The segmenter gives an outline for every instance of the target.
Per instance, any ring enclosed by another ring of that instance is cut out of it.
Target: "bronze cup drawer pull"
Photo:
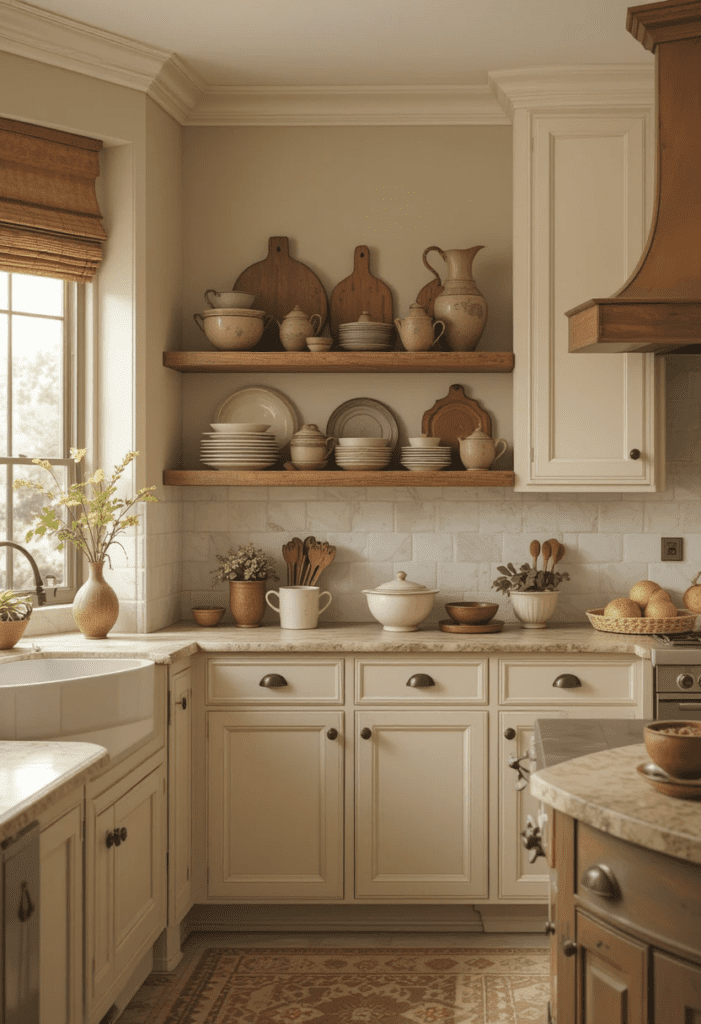
[[[423,673],[417,673],[410,677],[406,684],[408,687],[421,688],[425,688],[435,686],[435,682],[431,676]]]
[[[288,685],[287,681],[281,674],[272,673],[263,677],[260,681],[259,686],[269,688],[276,688],[283,687]]]
[[[615,902],[621,898],[621,892],[613,872],[604,864],[595,864],[587,869],[581,879],[581,886],[598,896]]]
[[[553,687],[564,688],[573,688],[582,687],[581,680],[576,676],[572,674],[562,674],[555,679],[552,684]]]

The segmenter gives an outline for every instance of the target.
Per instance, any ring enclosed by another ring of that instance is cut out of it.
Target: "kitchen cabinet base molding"
[[[504,487],[514,488],[515,476],[512,471],[489,470],[485,471],[426,471],[390,470],[359,472],[339,470],[301,471],[284,471],[275,470],[242,472],[218,470],[188,470],[172,469],[163,471],[163,483],[167,486],[216,486],[237,487],[258,486],[281,487],[312,487],[316,486],[349,487]]]

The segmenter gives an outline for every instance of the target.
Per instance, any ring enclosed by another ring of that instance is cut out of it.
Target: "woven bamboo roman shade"
[[[89,281],[94,277],[102,256],[102,243],[106,236],[95,191],[95,182],[99,172],[100,141],[20,122],[0,118],[0,269],[77,281]]]

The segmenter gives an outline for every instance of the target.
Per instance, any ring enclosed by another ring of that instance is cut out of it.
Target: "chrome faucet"
[[[16,549],[23,553],[30,563],[34,576],[36,586],[35,590],[39,607],[47,602],[43,584],[42,578],[35,560],[31,554],[26,548],[15,542],[7,541],[0,541],[0,548],[5,546]]]

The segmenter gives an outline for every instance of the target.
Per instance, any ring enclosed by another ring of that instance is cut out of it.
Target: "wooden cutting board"
[[[389,287],[370,272],[370,261],[369,248],[366,244],[355,247],[353,273],[336,285],[331,294],[330,303],[329,323],[331,335],[336,343],[338,342],[338,328],[340,324],[355,322],[363,311],[370,312],[372,320],[383,323],[393,323],[393,301]]]
[[[491,418],[478,402],[466,396],[462,384],[453,384],[444,398],[437,400],[433,406],[423,414],[421,429],[423,433],[433,437],[438,436],[453,449],[453,465],[462,465],[459,459],[459,443],[458,438],[468,436],[479,426],[491,437]]]
[[[256,294],[254,306],[272,315],[279,322],[297,305],[309,316],[317,313],[321,318],[321,326],[318,334],[322,333],[328,317],[328,302],[325,290],[317,275],[306,265],[289,257],[289,238],[282,236],[269,237],[267,258],[245,269],[233,284],[232,289]],[[278,324],[274,323],[266,329],[258,348],[269,348],[271,344],[280,347]]]

